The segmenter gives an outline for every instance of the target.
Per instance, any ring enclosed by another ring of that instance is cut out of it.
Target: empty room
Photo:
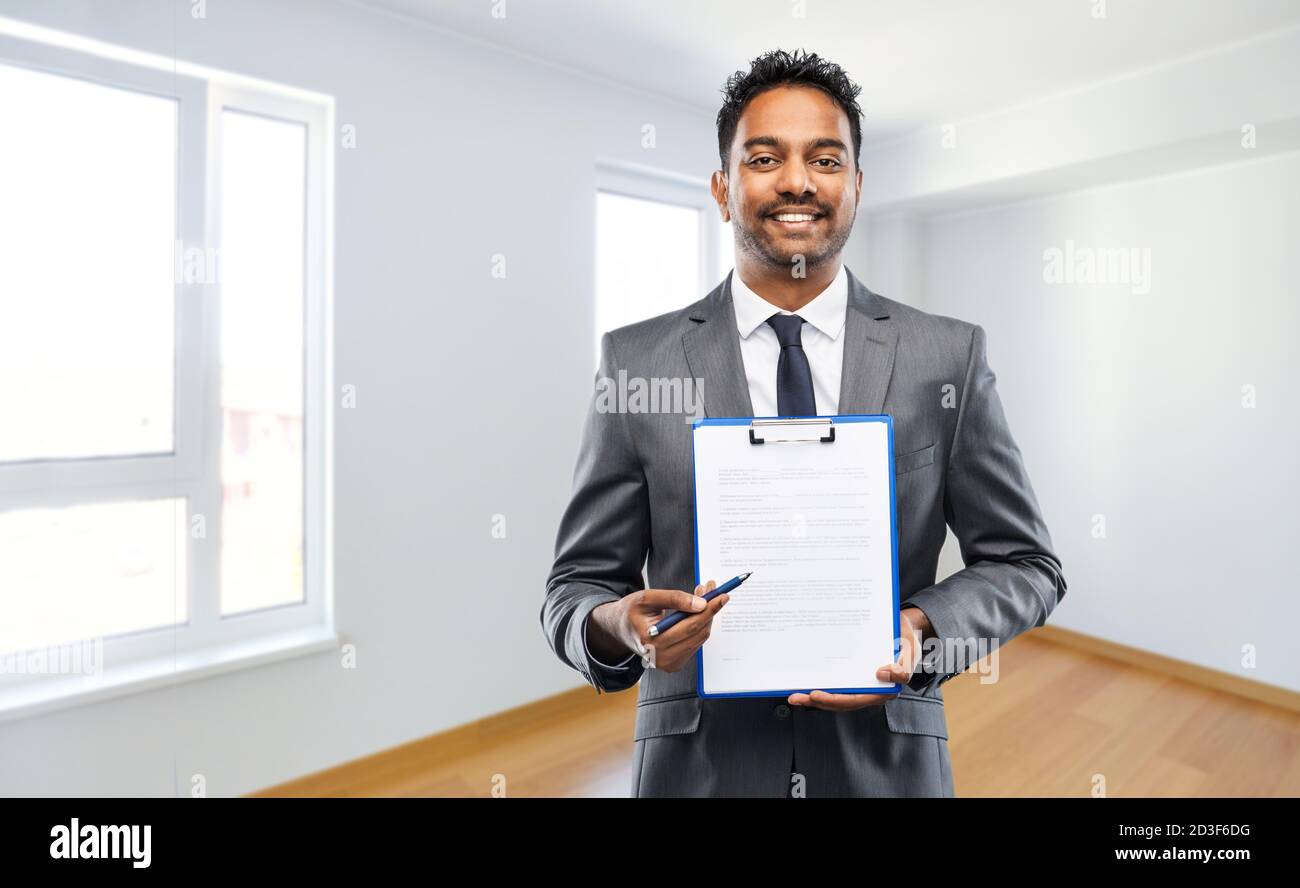
[[[1300,233],[1300,7],[1290,0],[1004,0],[996,3],[821,0],[0,0],[0,799],[40,814],[26,853],[54,862],[110,854],[97,828],[152,823],[156,856],[211,846],[216,814],[160,812],[157,799],[243,798],[250,835],[278,822],[260,799],[315,798],[295,829],[333,830],[323,798],[852,798],[913,817],[912,798],[1018,799],[999,813],[1030,832],[1078,817],[1077,852],[1111,859],[1134,850],[1245,858],[1300,791],[1300,581],[1300,460],[1295,256]],[[409,821],[409,811],[383,806],[370,828]]]

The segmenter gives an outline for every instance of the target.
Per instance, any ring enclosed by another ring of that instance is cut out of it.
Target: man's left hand
[[[906,684],[912,677],[916,664],[920,662],[922,639],[930,629],[929,621],[918,607],[900,610],[900,651],[898,661],[882,666],[877,672],[877,678],[882,681]],[[899,693],[877,694],[838,694],[814,689],[810,694],[800,693],[792,694],[787,701],[792,705],[838,712],[850,711],[874,705],[881,705],[897,697]]]

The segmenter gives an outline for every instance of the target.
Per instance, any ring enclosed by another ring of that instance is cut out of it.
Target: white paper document
[[[750,443],[751,420],[702,420],[693,428],[698,582],[723,582],[749,570],[753,575],[730,595],[700,653],[700,695],[742,694],[784,696],[796,691],[887,692],[898,686],[875,678],[878,669],[895,659],[897,611],[891,427],[888,417],[833,417],[817,426],[768,425],[755,431],[766,443]],[[824,443],[817,437],[828,431],[833,421],[836,440]],[[780,440],[792,428],[794,437],[813,440]]]

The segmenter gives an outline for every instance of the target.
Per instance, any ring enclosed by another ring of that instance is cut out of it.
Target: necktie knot
[[[780,345],[783,349],[792,346],[801,346],[801,331],[803,320],[799,315],[786,315],[778,313],[768,318],[767,323],[775,330]]]

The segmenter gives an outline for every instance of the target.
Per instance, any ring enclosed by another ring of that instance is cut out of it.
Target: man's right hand
[[[596,658],[613,662],[623,659],[629,651],[645,656],[649,648],[654,647],[653,667],[669,672],[679,671],[710,635],[713,618],[729,599],[729,592],[708,601],[700,597],[716,588],[716,581],[710,580],[707,584],[696,586],[695,596],[680,590],[660,589],[645,589],[625,596],[616,602],[609,602],[594,609],[589,616],[588,642]],[[648,629],[674,609],[690,614],[662,634],[651,639]]]

